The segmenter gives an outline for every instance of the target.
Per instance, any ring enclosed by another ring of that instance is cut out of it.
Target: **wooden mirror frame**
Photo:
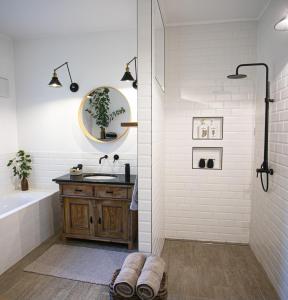
[[[104,88],[113,89],[120,93],[126,100],[127,101],[130,112],[130,117],[128,121],[126,122],[131,122],[131,109],[130,104],[126,96],[118,89],[114,87],[108,86],[100,86],[90,91],[84,96],[84,97],[81,102],[78,112],[78,119],[79,125],[81,129],[85,136],[89,138],[89,139],[98,143],[102,143],[103,144],[115,142],[119,140],[126,135],[129,129],[128,127],[125,129],[123,133],[116,138],[112,140],[104,141],[100,139],[98,139],[90,133],[87,129],[84,124],[83,117],[83,109],[87,100],[88,100],[88,95],[89,95],[94,91],[99,88]],[[120,126],[121,128],[121,123]]]

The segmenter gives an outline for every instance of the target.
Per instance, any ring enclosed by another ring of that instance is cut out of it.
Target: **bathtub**
[[[17,191],[5,194],[0,196],[0,274],[1,274],[50,237],[56,233],[57,233],[60,227],[60,204],[58,199],[58,195],[56,191],[49,191],[33,190],[24,192]]]

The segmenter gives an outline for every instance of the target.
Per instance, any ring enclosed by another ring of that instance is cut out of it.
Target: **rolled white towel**
[[[146,260],[146,255],[142,253],[138,252],[136,252],[128,255],[124,261],[124,262],[121,269],[126,268],[131,268],[135,270],[139,276],[141,272],[143,267]]]
[[[159,291],[164,271],[165,271],[165,264],[164,260],[160,257],[156,256],[151,256],[147,258],[143,268],[141,274],[138,279],[136,289],[137,294],[141,300],[150,300],[154,299],[157,295]]]
[[[138,275],[136,271],[130,268],[125,268],[120,271],[114,283],[114,290],[116,294],[121,296],[125,298],[129,298],[132,297],[135,293],[135,288],[137,283],[138,277]]]
[[[128,255],[125,260],[122,266],[121,270],[116,279],[114,283],[113,290],[114,288],[115,293],[125,298],[127,298],[131,297],[135,294],[135,290],[137,281],[142,269],[145,262],[146,257],[144,254],[140,253],[133,253],[129,255]]]

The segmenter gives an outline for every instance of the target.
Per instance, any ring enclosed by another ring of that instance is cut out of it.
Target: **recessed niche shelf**
[[[192,150],[192,169],[214,170],[222,170],[223,152],[223,148],[221,147],[193,147]]]
[[[222,117],[193,117],[192,124],[192,139],[197,140],[222,140],[223,138],[223,122],[224,118]]]

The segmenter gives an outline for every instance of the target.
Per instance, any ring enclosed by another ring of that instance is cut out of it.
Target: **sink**
[[[87,178],[85,179],[96,180],[112,180],[116,179],[117,176],[108,174],[107,175],[105,174],[84,174],[83,177]]]

